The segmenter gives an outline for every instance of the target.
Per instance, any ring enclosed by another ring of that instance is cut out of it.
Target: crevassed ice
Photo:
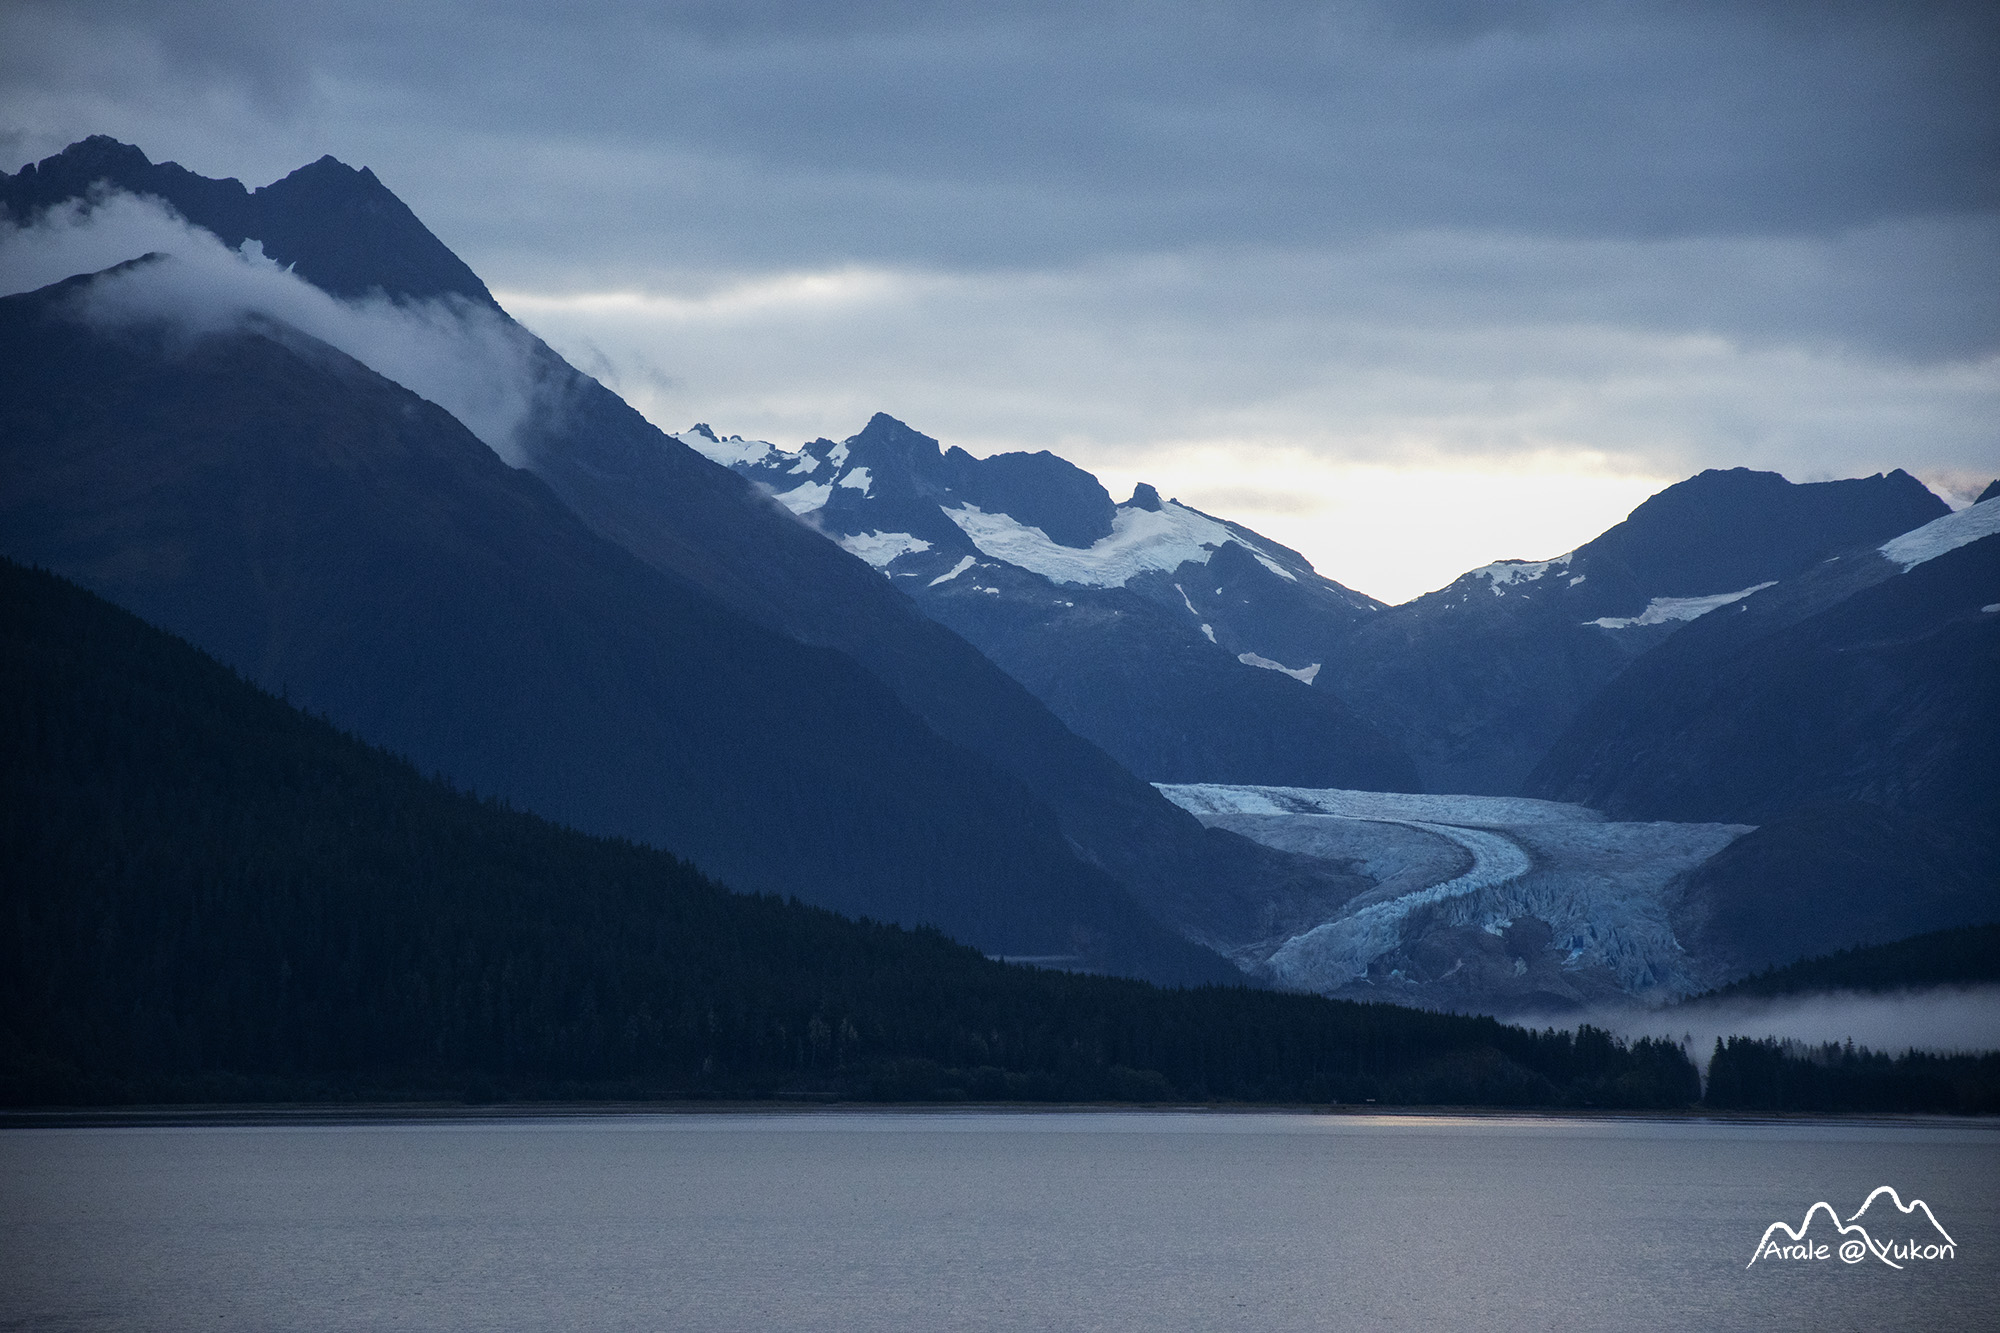
[[[930,549],[931,543],[907,533],[886,532],[870,532],[862,534],[838,536],[836,540],[843,548],[863,559],[878,569],[884,568],[901,555],[920,552]]]
[[[1411,825],[1454,841],[1472,854],[1473,864],[1462,876],[1365,907],[1293,937],[1271,954],[1268,965],[1279,983],[1300,989],[1331,990],[1366,975],[1370,962],[1400,944],[1402,923],[1417,908],[1469,895],[1520,878],[1533,866],[1524,850],[1500,833],[1411,820]]]
[[[1314,663],[1304,668],[1289,668],[1278,662],[1264,657],[1253,652],[1245,652],[1238,655],[1237,660],[1243,665],[1282,672],[1310,686],[1322,664]],[[1204,630],[1209,628],[1204,624]]]
[[[971,504],[944,511],[984,553],[1061,583],[1101,587],[1120,587],[1140,573],[1152,570],[1171,572],[1189,561],[1206,564],[1213,551],[1234,540],[1286,577],[1294,577],[1224,525],[1169,501],[1157,511],[1123,507],[1115,512],[1113,532],[1084,550],[1055,544],[1041,529],[1026,525],[1003,513],[988,514]]]
[[[1603,617],[1586,623],[1609,629],[1663,624],[1672,621],[1689,621],[1717,608],[1734,602],[1775,585],[1775,581],[1766,581],[1739,591],[1694,598],[1652,598],[1646,609],[1637,617]]]
[[[2000,531],[2000,496],[1941,517],[1891,540],[1877,549],[1886,557],[1899,564],[1904,571]]]
[[[1476,827],[1505,827],[1513,825],[1604,821],[1605,815],[1586,806],[1522,797],[1444,794],[1422,794],[1238,784],[1155,784],[1156,788],[1171,801],[1192,813],[1244,813],[1249,814],[1316,813],[1350,818],[1433,822]]]

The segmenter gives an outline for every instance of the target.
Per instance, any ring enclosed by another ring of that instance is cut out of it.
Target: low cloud
[[[1765,998],[1745,997],[1684,1004],[1651,1011],[1626,1009],[1597,1012],[1582,1020],[1627,1038],[1664,1037],[1681,1043],[1704,1069],[1718,1038],[1789,1039],[1812,1045],[1852,1042],[1856,1046],[1897,1055],[1913,1050],[1945,1053],[2000,1051],[2000,986],[1952,987],[1881,993],[1836,991]],[[1528,1025],[1573,1028],[1579,1020],[1571,1015],[1557,1020],[1515,1019]]]
[[[455,299],[401,304],[382,297],[347,302],[331,296],[266,258],[255,241],[234,252],[202,228],[192,227],[157,200],[114,193],[50,210],[30,225],[0,227],[0,295],[32,290],[81,274],[102,274],[77,295],[76,313],[99,326],[164,323],[192,335],[225,331],[258,317],[287,325],[329,344],[450,412],[512,467],[522,465],[518,434],[539,406],[533,339],[492,311]],[[144,255],[160,256],[155,262],[102,272]]]

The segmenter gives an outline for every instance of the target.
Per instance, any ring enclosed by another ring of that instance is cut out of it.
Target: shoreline
[[[1052,1115],[1272,1117],[1412,1121],[1645,1122],[1738,1125],[1838,1124],[1862,1126],[2000,1128],[2000,1116],[1926,1113],[1757,1112],[1458,1106],[1380,1106],[1372,1104],[1130,1103],[803,1102],[760,1100],[676,1101],[652,1102],[561,1102],[470,1105],[455,1103],[306,1103],[161,1105],[126,1107],[62,1107],[0,1110],[0,1130],[45,1129],[329,1127],[410,1124],[484,1124],[710,1116],[810,1118],[910,1115],[1043,1117]]]

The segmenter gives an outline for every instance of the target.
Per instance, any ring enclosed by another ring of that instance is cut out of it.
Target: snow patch
[[[1504,596],[1506,587],[1514,584],[1540,580],[1549,570],[1567,566],[1573,555],[1573,551],[1548,561],[1534,562],[1515,560],[1501,561],[1470,571],[1466,578],[1486,576],[1494,596]]]
[[[954,579],[972,567],[976,562],[976,557],[968,555],[963,557],[946,573],[930,580],[928,586],[934,587]]]
[[[755,466],[777,454],[784,452],[769,442],[758,440],[746,440],[738,434],[719,438],[710,433],[691,429],[671,437],[714,462],[726,467]]]
[[[870,470],[866,467],[857,467],[840,479],[837,484],[842,487],[856,489],[865,497],[869,495],[872,484]]]
[[[1246,549],[1249,549],[1256,560],[1272,572],[1290,581],[1298,582],[1296,575],[1267,556],[1246,545]]]
[[[1899,564],[1904,572],[1957,548],[2000,532],[2000,496],[1944,516],[1890,540],[1877,549],[1886,557]]]
[[[883,532],[872,532],[864,534],[845,535],[835,538],[839,545],[880,570],[902,555],[921,552],[930,549],[931,543],[907,533]]]
[[[1218,642],[1211,625],[1203,622],[1200,626],[1201,631],[1212,644]],[[1990,610],[1999,608],[1987,608]]]
[[[1689,598],[1654,598],[1640,615],[1633,617],[1603,617],[1586,623],[1609,629],[1620,629],[1636,626],[1658,625],[1674,621],[1690,621],[1719,607],[1733,603],[1774,585],[1774,581],[1767,581],[1736,592]]]
[[[1320,668],[1321,663],[1314,663],[1307,667],[1295,669],[1287,667],[1280,663],[1251,652],[1246,652],[1238,655],[1237,660],[1244,665],[1281,672],[1310,685]],[[1209,628],[1204,624],[1204,631]]]
[[[1215,550],[1233,541],[1260,558],[1264,555],[1221,523],[1168,500],[1156,511],[1122,507],[1114,513],[1113,532],[1084,550],[1055,544],[1041,529],[1023,524],[1005,513],[988,514],[971,504],[944,510],[982,552],[1057,582],[1098,587],[1121,587],[1138,574],[1152,570],[1170,572],[1189,562],[1205,565]]]
[[[848,444],[844,442],[834,446],[827,456],[827,460],[837,469],[844,464],[850,453]]]
[[[790,490],[775,493],[777,499],[795,514],[803,515],[823,507],[830,496],[831,486],[825,483],[806,482]]]

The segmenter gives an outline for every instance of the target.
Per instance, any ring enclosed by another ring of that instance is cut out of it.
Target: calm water
[[[337,1124],[0,1131],[0,1329],[787,1329],[1810,1329],[2000,1328],[2000,1127],[1975,1124],[1752,1123],[1174,1113],[972,1113],[682,1115]],[[1894,1270],[1879,1262],[1747,1262],[1766,1227],[1824,1198],[1848,1215],[1880,1184],[1926,1200],[1957,1243],[1957,1258]]]

